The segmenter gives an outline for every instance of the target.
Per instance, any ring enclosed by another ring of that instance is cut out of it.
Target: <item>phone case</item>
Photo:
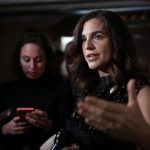
[[[19,116],[21,121],[25,121],[25,119],[26,121],[25,116],[27,112],[31,112],[35,109],[31,107],[18,107],[20,108],[16,108],[17,115]]]

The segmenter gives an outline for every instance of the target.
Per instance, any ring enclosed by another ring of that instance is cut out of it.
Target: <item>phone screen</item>
[[[25,121],[25,119],[26,121],[25,116],[27,112],[31,112],[35,109],[31,107],[20,107],[16,109],[17,114],[20,118],[21,121]]]

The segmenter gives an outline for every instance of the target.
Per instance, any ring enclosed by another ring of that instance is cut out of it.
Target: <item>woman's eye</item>
[[[103,36],[99,34],[97,35],[95,35],[95,39],[100,40],[98,39],[103,39]]]
[[[81,39],[82,42],[85,42],[86,40],[85,36],[84,38],[83,36]]]
[[[30,60],[30,58],[28,57],[23,57],[23,59],[25,62],[29,62]]]
[[[35,62],[40,63],[38,62],[42,62],[43,58],[42,60],[42,57],[39,57],[35,59]]]

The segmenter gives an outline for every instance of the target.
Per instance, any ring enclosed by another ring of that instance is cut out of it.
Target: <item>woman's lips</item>
[[[36,72],[29,72],[27,73],[31,76],[35,76],[36,74]]]
[[[89,61],[93,61],[97,60],[97,59],[99,55],[100,54],[88,54],[87,57],[88,62]]]

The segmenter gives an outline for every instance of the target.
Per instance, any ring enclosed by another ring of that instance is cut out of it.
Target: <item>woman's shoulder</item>
[[[136,89],[138,93],[140,91],[142,87],[146,86],[150,86],[150,78],[146,77],[140,77],[142,78],[137,78],[136,81]]]
[[[9,87],[17,84],[18,82],[18,80],[9,80],[11,81],[6,81],[1,83],[0,86],[1,87]]]

